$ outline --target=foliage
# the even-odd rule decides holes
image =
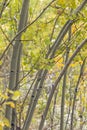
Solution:
[[[5,111],[6,105],[16,110],[17,122],[18,126],[22,127],[26,118],[27,109],[28,109],[35,83],[36,83],[39,71],[47,70],[47,74],[44,79],[46,80],[42,83],[43,89],[41,94],[40,92],[40,97],[38,100],[31,125],[32,129],[37,129],[44,110],[45,110],[47,103],[48,98],[51,92],[53,86],[56,80],[60,74],[66,63],[67,47],[69,52],[68,59],[72,56],[74,51],[75,51],[77,46],[87,37],[87,9],[86,5],[76,16],[74,13],[75,9],[81,4],[82,0],[55,0],[46,10],[44,9],[50,2],[50,0],[30,0],[30,3],[28,13],[28,20],[27,24],[29,24],[26,30],[22,32],[21,42],[22,44],[22,51],[21,56],[19,76],[17,84],[18,88],[14,90],[8,90],[10,79],[10,70],[12,58],[13,51],[16,39],[15,38],[13,43],[9,42],[16,36],[18,28],[20,18],[20,14],[22,6],[22,0],[18,1],[19,0],[13,0],[11,1],[7,0],[8,2],[7,6],[3,9],[2,15],[0,19],[0,56],[2,57],[0,60],[0,113],[1,117],[0,122],[0,130],[2,130],[4,126],[11,127],[9,120],[5,116]],[[87,56],[87,45],[85,44],[84,46],[76,56],[68,68],[66,76],[66,86],[65,95],[64,100],[65,98],[64,117],[64,126],[69,127],[71,119],[72,108],[74,99],[75,89],[78,79],[80,71],[81,66],[84,60]],[[77,92],[76,97],[76,102],[74,111],[75,111],[73,123],[75,129],[83,127],[84,130],[87,126],[87,121],[86,123],[87,115],[87,108],[86,101],[87,97],[86,95],[87,87],[86,89],[87,81],[86,82],[87,75],[87,71],[86,67],[84,67],[83,73],[79,83]],[[54,130],[58,129],[60,120],[61,102],[63,83],[63,77],[58,85],[53,97],[46,121],[46,126],[53,127]],[[70,29],[59,44],[60,44],[57,49],[54,56],[51,58],[51,52],[48,56],[48,52],[52,49],[52,45],[54,44],[67,20],[75,20]],[[3,7],[3,0],[1,0],[0,5],[0,14]],[[36,89],[36,94],[38,92],[40,81],[41,76],[38,81],[38,85]],[[43,10],[45,12],[38,16]],[[85,66],[87,65],[87,61],[86,60]],[[35,19],[39,16],[38,20]],[[69,123],[68,125],[67,120]],[[31,22],[34,21],[36,22]]]

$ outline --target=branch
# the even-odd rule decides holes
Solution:
[[[5,9],[8,5],[10,2],[10,0],[9,1],[7,0],[3,0],[5,1],[1,4],[3,4],[2,7],[0,14],[0,18],[1,18],[3,13]]]
[[[0,29],[4,36],[7,40],[9,43],[10,41],[10,40],[0,25]]]
[[[83,0],[82,2],[73,13],[77,15],[83,8],[86,4],[87,2],[87,0]]]
[[[39,126],[39,130],[42,130],[44,123],[44,122],[46,118],[46,116],[48,112],[49,106],[50,106],[53,95],[57,87],[57,86],[61,79],[64,74],[72,61],[77,54],[84,45],[85,44],[87,43],[87,39],[83,40],[82,42],[77,48],[74,52],[70,59],[67,61],[59,76],[55,82],[53,87],[52,88],[52,89],[47,102],[47,105],[44,112]]]
[[[74,91],[74,96],[72,108],[71,119],[71,121],[70,130],[73,130],[73,119],[75,107],[76,100],[78,87],[81,79],[83,75],[84,66],[86,61],[86,58],[85,58],[81,67],[79,77]]]
[[[43,14],[48,8],[55,0],[52,0],[42,11],[36,18],[37,19],[35,19],[30,23],[27,24],[24,28],[19,31],[16,35],[10,42],[6,49],[4,51],[0,58],[0,60],[1,60],[8,49],[15,39],[23,32],[29,27],[37,21]]]
[[[47,56],[48,57],[51,52],[51,58],[55,56],[54,55],[60,44],[62,40],[68,31],[69,29],[75,21],[75,19],[71,20],[68,20],[63,27],[60,32],[55,42],[49,50]],[[83,0],[83,1],[76,9],[73,13],[75,15],[77,15],[85,5],[87,2],[87,0]]]

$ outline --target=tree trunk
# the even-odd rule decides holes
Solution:
[[[46,117],[47,114],[50,106],[53,95],[56,89],[58,84],[60,81],[62,77],[66,71],[68,67],[74,58],[83,46],[83,45],[87,43],[87,39],[86,39],[83,41],[82,42],[77,48],[73,54],[67,62],[61,72],[54,84],[52,88],[51,92],[48,99],[46,107],[44,112],[39,126],[39,130],[42,130]]]
[[[86,58],[83,62],[83,63],[80,70],[80,74],[75,88],[74,95],[73,103],[72,108],[71,119],[70,130],[73,130],[73,119],[74,113],[75,105],[77,94],[78,87],[82,76],[83,75],[83,71],[85,63]]]
[[[66,82],[67,70],[64,75],[63,82],[62,93],[61,106],[61,110],[60,123],[60,130],[63,130],[64,128],[64,112],[65,100],[65,96],[66,86]],[[69,54],[69,48],[70,47],[66,46],[66,54],[65,65],[68,60]],[[70,27],[68,34],[68,43],[70,41],[71,37],[71,29]]]
[[[17,36],[15,44],[13,47],[13,51],[11,63],[10,75],[9,84],[9,89],[14,91],[16,86],[17,80],[17,76],[18,78],[17,73],[18,75],[17,70],[19,73],[18,67],[19,69],[18,64],[18,59],[20,58],[18,58],[20,54],[21,49],[20,51],[21,43],[21,41],[20,43],[22,32],[21,34]],[[18,29],[18,33],[20,31],[25,27],[27,15],[28,14],[29,0],[24,0],[22,6],[22,8],[20,18]],[[6,106],[6,109],[5,116],[10,122],[11,125],[12,117],[12,108],[8,106]],[[4,127],[4,130],[10,130],[10,128],[6,127]],[[15,124],[14,125],[15,127]]]

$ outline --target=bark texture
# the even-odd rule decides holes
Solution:
[[[21,40],[22,33],[19,33],[21,34],[17,36],[15,44],[13,47],[13,51],[11,63],[10,75],[9,84],[9,89],[14,91],[17,83],[18,71],[19,71],[18,68],[19,70],[19,65],[18,64],[20,63],[18,63],[20,52],[22,48],[21,49],[21,44],[20,40]],[[22,10],[21,11],[19,24],[18,28],[18,32],[22,30],[24,28],[26,24],[26,20],[28,12],[29,4],[29,0],[24,0],[22,6]],[[10,121],[10,125],[12,121],[12,114],[13,116],[12,112],[12,108],[8,106],[6,106],[6,108],[5,117]],[[10,128],[6,127],[4,127],[4,130],[10,130]],[[16,124],[12,125],[15,126],[15,125]]]

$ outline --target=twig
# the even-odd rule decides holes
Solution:
[[[0,18],[1,18],[3,13],[5,9],[8,5],[10,2],[10,0],[9,1],[7,0],[3,0],[5,1],[1,4],[3,4],[2,7],[0,14]]]
[[[0,28],[3,34],[7,40],[9,43],[10,41],[10,40],[0,25]]]
[[[42,11],[32,22],[27,24],[24,28],[17,33],[15,37],[11,40],[9,44],[4,51],[0,58],[0,60],[1,60],[8,49],[15,39],[23,32],[29,27],[37,21],[48,8],[55,0],[52,0]]]
[[[77,48],[74,52],[72,56],[70,58],[66,63],[60,74],[54,84],[54,86],[53,86],[50,94],[47,102],[47,105],[44,112],[39,126],[39,130],[42,130],[46,116],[48,112],[48,110],[50,106],[51,101],[53,96],[58,84],[60,81],[62,77],[66,71],[68,67],[74,58],[83,46],[83,45],[87,43],[87,39],[83,40],[82,42]]]

